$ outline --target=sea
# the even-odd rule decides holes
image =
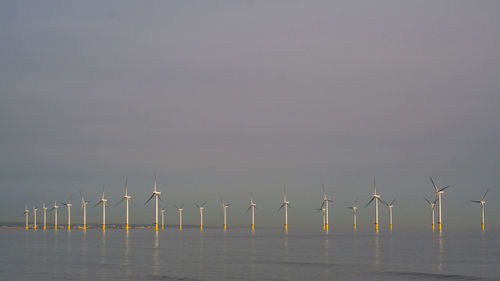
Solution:
[[[256,229],[253,233],[246,228],[230,228],[225,232],[218,228],[204,228],[203,232],[196,228],[186,228],[180,231],[175,227],[169,227],[156,233],[150,229],[132,229],[128,232],[118,229],[109,229],[104,232],[97,229],[81,230],[48,230],[0,229],[0,280],[184,280],[188,281],[195,280],[500,280],[500,229],[474,230],[447,230],[440,233],[429,229],[381,231],[325,231],[312,229],[290,229],[285,233],[283,229],[273,228]]]

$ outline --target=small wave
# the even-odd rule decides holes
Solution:
[[[398,272],[390,271],[388,272],[382,272],[380,273],[402,276],[412,276],[418,279],[424,278],[428,279],[449,280],[488,280],[490,279],[479,278],[481,277],[463,275],[453,274],[443,274],[435,273],[413,272]]]

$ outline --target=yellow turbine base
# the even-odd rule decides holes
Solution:
[[[481,223],[482,230],[484,230],[485,226],[484,227],[484,223]]]
[[[70,225],[69,226],[68,224],[67,229],[70,230]]]
[[[102,231],[105,231],[105,224],[103,224],[102,227]]]
[[[378,223],[375,223],[375,230],[378,231],[378,227],[379,229],[378,224]]]
[[[25,228],[26,230],[30,228],[28,227],[27,225]]]
[[[325,224],[325,230],[328,231],[329,229],[328,224]]]
[[[158,231],[158,225],[159,224],[155,223],[155,231]]]
[[[179,225],[179,230],[182,231],[182,225]]]
[[[355,223],[353,226],[354,231],[355,229],[356,231],[356,227],[357,227]]]
[[[37,228],[37,226],[35,224],[34,227],[35,231]]]
[[[285,227],[285,231],[287,231],[287,224],[285,224],[284,227]],[[328,225],[326,225],[327,230],[328,229]]]
[[[325,229],[325,225],[323,223],[322,228],[324,231]]]
[[[200,231],[204,230],[203,229],[203,226],[201,224],[200,226]]]
[[[438,230],[441,231],[442,230],[442,226],[441,222],[438,222]]]
[[[392,230],[392,224],[389,225],[390,230]]]
[[[129,229],[129,227],[128,222],[125,226],[127,232]]]
[[[251,229],[253,232],[254,228],[254,224],[251,224]]]
[[[86,230],[86,225],[84,223],[83,228],[83,230]]]
[[[57,230],[58,226],[57,228],[57,224],[56,226],[55,224],[54,229]]]
[[[46,226],[44,225],[43,229],[46,230]]]
[[[433,231],[435,227],[433,223],[432,225],[432,229]]]
[[[162,230],[164,230],[164,225],[162,225]]]
[[[226,224],[224,224],[223,227],[224,230],[226,230]]]

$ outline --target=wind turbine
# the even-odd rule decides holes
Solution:
[[[161,216],[162,226],[162,230],[164,230],[164,220],[165,210],[166,212],[165,208],[162,208],[161,211]]]
[[[250,209],[251,213],[251,230],[254,231],[255,225],[255,213],[256,203],[253,199],[253,197],[251,197],[250,204],[247,210],[247,213]]]
[[[129,201],[131,200],[131,196],[128,194],[127,179],[126,177],[125,182],[125,194],[122,198],[115,206],[118,206],[121,202],[126,201],[126,222],[125,227],[127,232],[129,229]]]
[[[83,230],[86,230],[86,207],[89,202],[84,200],[82,193],[80,191],[81,201],[81,209],[83,209]]]
[[[101,199],[92,207],[95,207],[101,204],[102,204],[102,230],[105,231],[106,219],[106,205],[108,200],[104,198],[104,185],[103,188]]]
[[[61,203],[67,207],[67,215],[68,213],[67,222],[67,226],[68,230],[70,230],[71,220],[71,212],[70,214],[71,207],[72,205],[70,201],[69,200],[65,203]]]
[[[435,215],[435,207],[437,200],[437,198],[435,198],[435,200],[431,202],[431,201],[424,197],[424,198],[428,204],[429,204],[431,208],[432,222],[431,227],[432,225],[432,229],[434,232]]]
[[[382,200],[380,201],[389,208],[389,222],[390,220],[389,227],[391,231],[392,229],[392,210],[394,205],[393,205],[396,200],[397,199],[393,199],[390,203],[388,203]]]
[[[485,200],[486,194],[487,194],[489,190],[487,190],[480,201],[472,200],[470,201],[472,202],[481,204],[481,209],[482,217],[481,224],[482,230],[484,230],[485,224],[485,206],[486,202]]]
[[[179,214],[179,230],[182,231],[182,219],[183,205],[179,206],[181,207],[175,206]]]
[[[288,208],[290,207],[290,203],[291,202],[287,201],[286,194],[286,189],[284,186],[284,194],[283,201],[279,209],[277,210],[280,211],[284,206],[285,208],[285,212],[284,210],[285,216],[285,221],[284,228],[285,226],[285,231],[287,231],[288,221]]]
[[[46,204],[44,202],[42,206],[43,214],[43,229],[46,230],[46,212],[48,208],[44,205]]]
[[[37,216],[37,210],[38,210],[35,205],[33,208],[33,211],[34,223],[33,227],[36,231],[37,227],[37,220],[36,222]]]
[[[149,198],[145,203],[145,206],[154,196],[155,198],[155,231],[158,231],[158,200],[161,200],[160,196],[161,192],[157,191],[157,178],[155,174],[154,177],[154,183],[153,187],[154,189],[152,194]]]
[[[222,196],[221,198],[221,205],[223,213],[223,229],[226,230],[227,226],[227,208],[231,205],[230,203],[226,203],[222,200]]]
[[[200,205],[199,205],[195,203],[194,205],[199,208],[200,214],[200,229],[202,232],[203,228],[203,215],[204,207],[207,202],[206,200],[205,202],[204,202]]]
[[[375,200],[375,230],[378,231],[378,221],[379,223],[378,216],[378,201],[381,200],[379,194],[377,194],[376,189],[375,176],[374,178],[374,192],[371,199],[365,206],[365,208],[369,205],[370,205],[371,202]]]
[[[438,189],[432,178],[433,177],[429,177],[432,183],[436,193],[436,197],[438,201],[438,230],[441,231],[442,229],[442,195],[444,192],[444,190],[450,187],[449,185],[440,189]]]
[[[57,214],[59,206],[56,203],[56,201],[54,201],[54,206],[48,211],[54,211],[54,228],[56,231],[58,227]]]
[[[26,224],[25,228],[26,230],[29,229],[29,216],[28,218],[29,214],[29,211],[26,205],[25,207],[24,213],[25,215],[25,220]]]
[[[324,183],[323,185],[323,202],[320,208],[323,209],[324,207],[324,228],[327,232],[329,228],[328,223],[329,225],[329,202],[332,202],[333,204],[333,200],[327,197],[325,190]]]
[[[357,212],[358,208],[357,204],[357,200],[356,200],[353,205],[354,206],[350,206],[346,208],[353,210],[353,229],[356,230],[357,226]]]

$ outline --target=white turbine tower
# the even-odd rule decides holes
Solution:
[[[251,211],[251,230],[254,231],[255,225],[255,215],[256,203],[253,199],[253,197],[251,197],[250,204],[246,212]]]
[[[424,197],[424,198],[429,205],[430,205],[431,209],[432,222],[431,227],[434,232],[435,216],[435,207],[437,200],[437,198],[435,198],[435,200],[431,202],[431,201]]]
[[[157,178],[155,174],[154,178],[154,182],[153,189],[154,189],[152,194],[149,198],[145,203],[145,206],[154,196],[155,198],[155,231],[158,231],[158,200],[161,200],[160,196],[161,192],[157,191]]]
[[[67,221],[67,229],[70,230],[71,226],[71,207],[72,205],[70,201],[69,200],[65,203],[61,203],[67,207],[67,216],[68,214]]]
[[[127,232],[129,229],[129,201],[131,200],[131,196],[128,194],[127,177],[125,180],[125,193],[121,200],[114,206],[118,206],[121,202],[125,201],[126,203],[126,219],[125,228]]]
[[[92,207],[95,207],[101,204],[102,204],[102,230],[105,231],[106,219],[106,205],[108,200],[104,198],[104,185],[103,188],[101,199]]]
[[[179,206],[181,207],[175,206],[179,214],[179,230],[182,231],[182,217],[183,209],[183,205]]]
[[[375,200],[375,230],[378,231],[378,221],[379,223],[378,216],[378,201],[381,200],[379,194],[377,194],[376,189],[375,176],[374,178],[374,192],[371,199],[365,206],[365,208],[373,201]]]
[[[89,202],[84,200],[82,193],[80,191],[81,201],[81,209],[83,209],[83,230],[86,230],[86,209],[87,211],[86,207]]]
[[[35,205],[33,208],[33,216],[34,220],[33,229],[35,229],[36,231],[37,227],[37,210],[38,210]]]
[[[225,203],[221,196],[220,202],[221,200],[221,206],[223,213],[223,227],[224,231],[226,230],[227,226],[227,208],[232,204],[228,203]]]
[[[324,183],[323,186],[323,200],[322,204],[320,208],[323,209],[324,209],[324,224],[323,222],[324,228],[327,232],[329,228],[329,202],[332,202],[333,204],[333,200],[327,197],[325,190]]]
[[[46,204],[44,202],[42,206],[43,216],[43,229],[46,230],[46,213],[48,208],[44,205]]]
[[[442,194],[443,194],[445,189],[449,188],[451,186],[447,186],[443,188],[439,189],[437,187],[432,178],[433,177],[429,177],[432,183],[436,193],[436,197],[438,201],[438,230],[441,231],[442,229]]]
[[[50,211],[54,211],[54,229],[57,230],[58,226],[58,217],[57,215],[59,206],[57,204],[55,200],[54,205],[50,210]]]
[[[357,200],[356,200],[353,205],[354,206],[347,207],[347,208],[352,210],[353,212],[353,229],[356,230],[357,228],[357,212],[358,208],[357,204]]]
[[[194,205],[198,208],[199,208],[200,214],[200,229],[202,232],[203,228],[203,214],[205,207],[204,207],[207,202],[206,200],[205,202],[200,205],[199,205],[195,203]]]
[[[161,211],[161,216],[162,226],[162,230],[164,230],[164,222],[165,210],[166,212],[165,208],[162,208]]]
[[[484,230],[485,224],[485,206],[486,202],[485,200],[486,194],[487,194],[489,190],[487,190],[480,201],[472,200],[470,201],[472,202],[481,204],[481,212],[482,216],[481,223],[482,230]]]
[[[279,211],[284,207],[285,207],[284,211],[285,215],[285,222],[284,226],[286,232],[287,231],[288,225],[288,209],[290,206],[290,202],[287,200],[286,195],[286,188],[284,188],[284,195],[282,203],[279,209],[277,210]]]
[[[382,200],[380,201],[390,209],[388,209],[389,211],[389,227],[391,231],[392,229],[392,216],[393,212],[392,212],[394,205],[394,201],[395,203],[396,199],[394,199],[389,203],[386,202]]]
[[[26,205],[25,208],[24,212],[25,216],[25,224],[26,222],[25,228],[26,230],[29,229],[29,211]]]

